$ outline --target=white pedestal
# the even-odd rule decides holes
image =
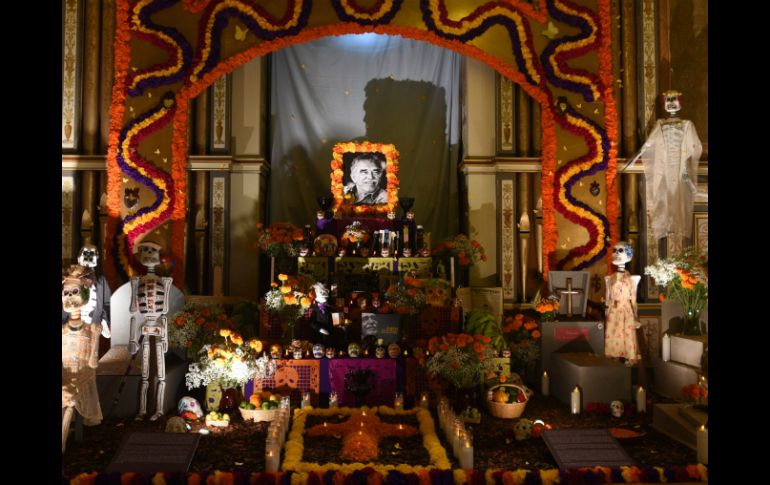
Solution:
[[[701,360],[705,345],[708,343],[708,336],[695,336],[671,335],[670,344],[671,342],[671,351],[670,356],[672,361],[695,367],[701,369]]]

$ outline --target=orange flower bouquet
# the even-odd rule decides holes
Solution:
[[[542,299],[541,300],[539,291],[534,300],[535,309],[540,316],[540,321],[555,321],[558,314],[558,310],[560,309],[560,298],[554,294]]]
[[[511,367],[522,376],[526,376],[535,368],[537,361],[540,357],[540,347],[539,342],[541,338],[540,326],[535,318],[520,313],[513,316],[505,316],[503,326],[503,335],[507,343],[511,350]]]
[[[308,276],[302,275],[295,277],[290,277],[284,274],[279,274],[278,278],[281,284],[271,283],[271,290],[265,294],[265,303],[268,310],[278,314],[283,318],[285,318],[290,331],[290,336],[293,341],[294,338],[294,328],[297,322],[303,315],[309,311],[315,300],[314,294],[311,290],[314,283]]]
[[[426,361],[427,370],[432,374],[450,381],[458,389],[467,389],[479,383],[481,376],[496,370],[497,366],[494,359],[497,355],[497,351],[491,344],[491,338],[483,335],[454,334],[450,333],[444,336],[431,338],[428,343],[428,350],[432,354]]]
[[[269,256],[274,257],[280,257],[282,256],[293,257],[298,255],[299,245],[304,239],[304,234],[302,228],[286,222],[276,222],[265,228],[262,223],[257,223],[257,238],[254,246],[259,249]]]
[[[188,359],[195,359],[203,346],[212,342],[222,328],[238,329],[240,325],[228,316],[224,309],[217,305],[202,305],[187,303],[183,310],[170,317],[168,327],[169,347],[185,349]]]
[[[470,239],[464,234],[459,234],[453,238],[442,241],[431,251],[434,256],[451,256],[456,258],[460,267],[468,267],[480,261],[486,262],[487,258],[483,246],[476,240]]]

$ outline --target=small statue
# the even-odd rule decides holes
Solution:
[[[626,365],[630,366],[640,359],[637,340],[636,331],[640,324],[638,320],[636,297],[638,284],[641,278],[639,275],[629,275],[625,270],[625,265],[633,258],[633,249],[630,244],[620,241],[613,247],[612,262],[618,269],[615,274],[605,276],[606,292],[605,300],[606,308],[605,355],[609,357],[626,359]]]
[[[154,336],[157,362],[156,412],[149,418],[153,422],[164,414],[165,369],[165,354],[168,349],[167,316],[172,277],[160,277],[155,274],[155,267],[160,264],[160,244],[143,240],[136,249],[140,263],[147,268],[147,275],[140,277],[132,277],[130,281],[132,294],[129,307],[130,316],[130,330],[129,351],[133,356],[139,349],[138,334],[142,345],[142,380],[140,392],[140,408],[136,420],[144,419],[147,411],[147,392],[149,387],[150,359],[150,338]]]
[[[81,266],[73,265],[62,283],[62,307],[68,314],[68,321],[62,325],[62,454],[65,450],[70,425],[75,409],[83,416],[85,425],[92,426],[100,424],[103,418],[100,406],[95,373],[98,363],[99,336],[101,332],[101,324],[85,325],[81,317],[81,310],[89,299],[89,287],[91,282],[83,278],[84,270]]]

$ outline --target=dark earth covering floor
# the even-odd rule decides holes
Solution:
[[[571,416],[568,407],[554,398],[536,395],[529,402],[523,416],[532,420],[541,419],[555,428],[601,428],[620,427],[643,434],[639,437],[619,440],[624,449],[641,466],[681,466],[696,463],[696,452],[652,429],[652,413],[616,418],[604,413],[586,413]],[[260,471],[264,469],[267,423],[244,422],[236,410],[228,428],[211,428],[211,435],[202,435],[189,471]],[[470,424],[474,438],[474,468],[537,469],[556,468],[556,464],[542,439],[515,441],[512,428],[516,420],[497,419],[482,410],[482,421],[478,424]],[[62,458],[62,476],[72,477],[80,473],[105,470],[126,434],[133,431],[163,431],[166,417],[157,422],[107,419],[99,426],[83,428],[83,441],[78,443],[71,435]],[[426,465],[428,455],[419,438],[403,439],[388,438],[381,442],[380,456],[382,463]],[[322,463],[336,461],[342,441],[332,438],[306,438],[303,461]],[[384,418],[383,420],[398,419],[403,423],[416,424],[416,418],[412,416]],[[454,467],[460,467],[448,447],[448,455]],[[195,423],[192,431],[205,427],[203,423]],[[307,424],[311,425],[319,418],[312,417]],[[447,449],[446,443],[439,430],[438,434]]]

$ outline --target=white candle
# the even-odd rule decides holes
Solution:
[[[454,261],[454,257],[450,257],[450,283],[452,288],[454,288],[455,284],[455,278]]]
[[[329,396],[329,407],[332,408],[338,407],[338,396],[336,392],[332,391]]]
[[[663,338],[662,339],[662,360],[667,363],[670,359],[670,338],[668,334],[664,334]]]
[[[278,453],[271,449],[272,450],[266,450],[266,463],[265,468],[267,472],[272,473],[277,473],[279,464],[280,457]]]
[[[578,386],[575,386],[571,394],[571,414],[580,414],[581,404],[581,392]]]
[[[636,397],[636,404],[637,412],[646,412],[646,392],[642,386],[639,386],[637,390]]]
[[[426,392],[422,392],[420,396],[420,401],[419,405],[423,408],[428,409],[429,405],[428,393]]]
[[[544,370],[541,380],[541,392],[543,396],[548,396],[549,394],[549,377],[546,370],[545,372]]]
[[[403,394],[404,393],[398,392],[395,393],[394,404],[394,408],[397,410],[403,410],[404,405],[404,401]]]
[[[708,464],[708,431],[703,424],[698,430],[696,435],[697,443],[697,457],[698,463]]]
[[[462,444],[459,448],[459,453],[458,460],[459,458],[460,467],[464,470],[473,469],[473,453],[472,438],[470,434],[466,434],[464,439],[462,440]]]

